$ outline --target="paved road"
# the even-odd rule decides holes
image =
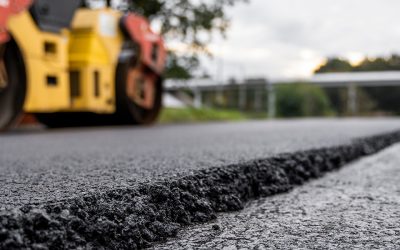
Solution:
[[[187,228],[179,234],[178,239],[155,247],[157,249],[224,249],[228,250],[243,249],[400,249],[400,143],[376,155],[365,158],[337,172],[298,188],[287,194],[280,195],[253,202],[244,210],[240,212],[222,215],[215,221],[211,223]]]
[[[310,120],[261,122],[224,123],[197,125],[159,126],[148,128],[116,128],[40,131],[17,131],[10,134],[0,135],[0,208],[12,208],[27,204],[38,204],[48,201],[58,201],[93,192],[135,185],[139,183],[148,182],[161,178],[187,174],[195,170],[273,156],[277,154],[346,143],[357,137],[368,136],[400,129],[400,119],[389,119],[365,120],[361,119],[333,120]]]

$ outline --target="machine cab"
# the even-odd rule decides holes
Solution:
[[[35,0],[30,8],[30,12],[32,16],[39,28],[43,31],[58,33],[60,33],[63,28],[69,28],[72,20],[76,11],[81,5],[81,0],[70,0],[66,1],[62,0],[61,1],[51,0]]]

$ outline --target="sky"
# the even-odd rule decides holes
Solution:
[[[217,79],[227,79],[233,77],[240,79],[261,77],[270,78],[295,77],[305,77],[311,75],[314,69],[330,56],[339,56],[349,59],[352,63],[357,63],[365,56],[388,56],[394,53],[400,53],[400,0],[250,0],[250,4],[239,4],[228,11],[232,21],[225,40],[215,36],[208,49],[214,54],[214,59],[203,58],[203,65],[212,76]]]

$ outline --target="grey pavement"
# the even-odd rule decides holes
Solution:
[[[297,188],[289,193],[275,196],[252,202],[242,211],[220,215],[216,221],[201,225],[189,227],[181,231],[177,238],[166,243],[158,245],[153,249],[223,249],[227,250],[246,249],[400,249],[400,143],[376,155],[367,157],[336,172]]]
[[[400,129],[400,119],[348,119],[342,120],[332,119],[316,120],[265,121],[168,126],[157,126],[149,128],[134,128],[130,127],[114,128],[78,129],[43,131],[21,131],[0,135],[0,209],[17,207],[26,204],[38,204],[68,199],[93,192],[99,192],[110,189],[130,187],[140,183],[189,174],[196,170],[268,157],[278,154],[349,143],[355,138],[379,134]]]

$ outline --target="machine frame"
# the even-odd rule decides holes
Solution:
[[[152,31],[149,23],[145,18],[133,13],[126,13],[110,8],[91,9],[84,7],[81,0],[62,1],[58,0],[0,0],[0,105],[1,103],[1,88],[6,93],[9,80],[7,50],[13,48],[15,54],[19,53],[22,59],[16,67],[24,77],[19,80],[21,86],[25,85],[24,101],[22,107],[13,108],[14,113],[32,113],[42,122],[50,127],[113,124],[148,124],[155,121],[161,108],[162,76],[165,65],[166,51],[162,37]],[[0,123],[0,129],[4,129],[17,122],[15,117],[12,121]],[[15,46],[9,46],[12,42]]]

